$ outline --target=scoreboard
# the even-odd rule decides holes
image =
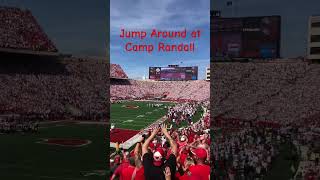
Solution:
[[[232,18],[210,17],[212,18],[211,25],[211,57],[215,58],[219,57],[240,58],[260,58],[264,59],[269,58],[280,58],[281,18],[280,16],[264,16],[262,17],[254,17]]]
[[[149,79],[152,80],[171,81],[176,81],[193,80],[197,80],[198,78],[198,68],[197,66],[187,67],[170,66],[168,67],[149,67]]]

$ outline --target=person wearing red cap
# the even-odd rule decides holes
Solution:
[[[201,177],[202,178],[198,180],[209,180],[210,170],[210,166],[206,165],[205,162],[205,161],[207,157],[207,151],[203,148],[196,148],[193,152],[196,165],[191,166],[190,165],[189,170],[193,176],[194,175]]]
[[[182,166],[183,174],[179,177],[177,178],[180,180],[186,180],[190,179],[192,174],[191,173],[189,170],[189,167],[193,165],[194,165],[194,160],[190,158],[186,158],[182,164]],[[196,175],[192,176],[195,177],[195,176]]]
[[[145,179],[149,180],[163,180],[167,179],[165,176],[164,171],[166,167],[170,168],[171,175],[171,179],[174,179],[174,174],[175,176],[177,161],[176,163],[177,146],[176,144],[169,134],[167,130],[167,129],[166,125],[162,125],[161,130],[164,135],[168,140],[170,144],[171,149],[171,153],[168,159],[164,162],[164,156],[165,154],[162,148],[157,148],[154,153],[148,151],[149,144],[152,140],[157,134],[159,130],[159,128],[155,128],[152,133],[148,139],[147,138],[142,146],[143,167],[144,166]]]
[[[114,172],[111,178],[111,180],[115,179],[117,176],[121,176],[121,174],[122,170],[130,165],[129,160],[128,158],[127,160],[125,159],[124,158],[119,166],[118,165]],[[120,161],[120,159],[117,159],[117,161]]]
[[[123,180],[131,180],[131,177],[135,168],[134,158],[130,157],[128,160],[129,162],[128,166],[121,168],[119,175],[120,178],[118,179]],[[115,179],[114,175],[112,178],[113,179]]]
[[[141,143],[137,143],[134,152],[134,156],[129,158],[129,157],[123,160],[128,161],[128,165],[126,166],[122,166],[122,167],[117,169],[117,173],[116,171],[111,178],[111,180],[115,179],[118,175],[119,176],[119,180],[143,180],[145,179],[144,174],[144,169],[141,162],[139,154],[140,144]],[[125,153],[122,154],[126,155]]]

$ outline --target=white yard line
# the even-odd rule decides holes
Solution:
[[[81,147],[91,144],[91,141],[90,140],[86,140],[87,142],[83,144],[79,145],[66,145],[58,144],[45,142],[49,140],[50,139],[42,139],[42,141],[39,141],[35,143],[50,145],[60,146],[67,147]]]

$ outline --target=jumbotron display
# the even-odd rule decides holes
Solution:
[[[167,67],[149,67],[149,79],[152,80],[171,81],[176,81],[193,80],[197,80],[198,78],[198,68],[197,66],[189,67],[169,66]]]
[[[280,58],[280,53],[281,17],[279,16],[248,17],[238,18],[227,18],[215,17],[211,16],[211,57],[236,58],[260,58],[264,59],[269,58]]]

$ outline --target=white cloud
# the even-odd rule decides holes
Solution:
[[[182,29],[186,26],[190,27],[194,27],[209,23],[209,2],[206,0],[201,0],[197,1],[191,0],[186,1],[166,0],[140,0],[134,1],[112,0],[111,3],[111,10],[110,15],[111,19],[110,23],[111,27],[111,35],[118,35],[121,28],[124,28],[132,30],[139,30],[143,29],[146,30],[154,28],[160,29],[173,30]]]

